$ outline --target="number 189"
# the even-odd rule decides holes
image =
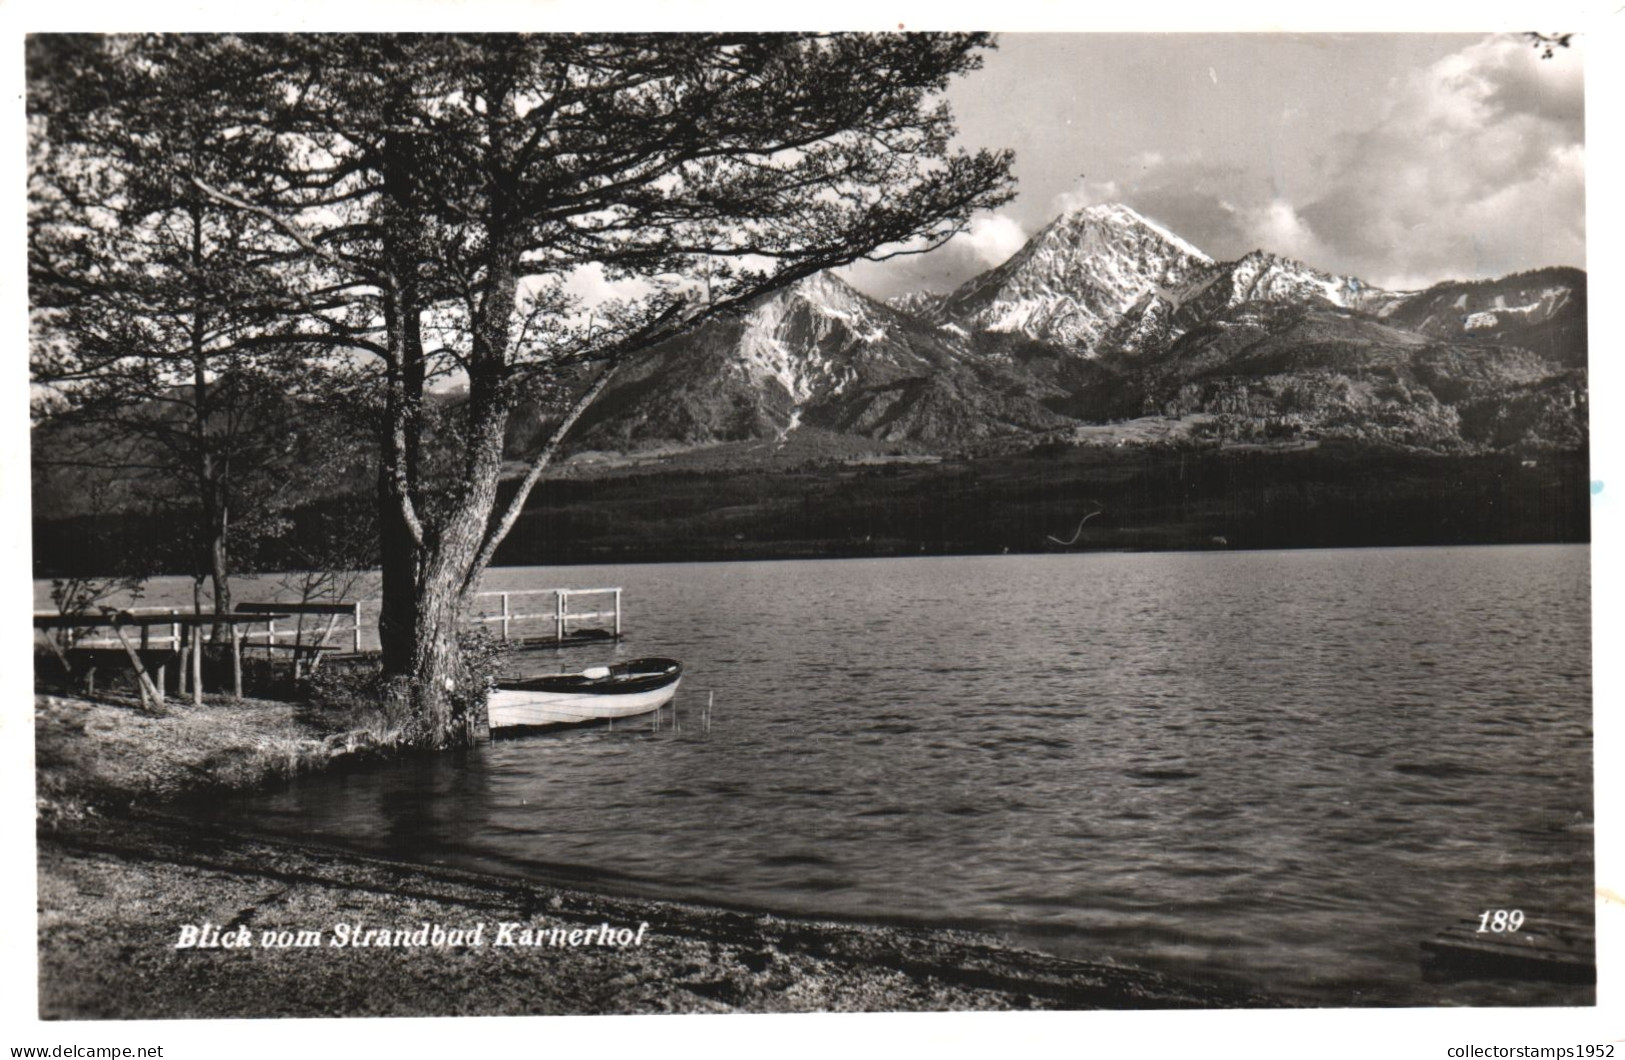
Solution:
[[[1526,920],[1521,910],[1494,910],[1481,913],[1478,933],[1492,932],[1497,933],[1517,932]]]

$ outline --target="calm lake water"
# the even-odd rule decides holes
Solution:
[[[944,558],[495,570],[485,588],[624,585],[629,638],[617,648],[535,655],[536,669],[656,653],[682,658],[687,674],[674,719],[507,740],[474,752],[318,777],[214,809],[236,824],[399,857],[637,892],[847,918],[897,919],[980,928],[1051,951],[1262,988],[1298,1004],[1588,1004],[1591,988],[1515,982],[1425,983],[1417,944],[1454,922],[1496,908],[1589,923],[1593,906],[1589,550],[1583,546],[1495,548]],[[710,732],[700,724],[707,691],[716,694]]]

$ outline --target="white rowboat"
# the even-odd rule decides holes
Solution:
[[[674,659],[650,658],[572,673],[499,681],[488,697],[489,718],[492,731],[539,728],[637,716],[659,710],[675,696],[681,677],[681,664]]]

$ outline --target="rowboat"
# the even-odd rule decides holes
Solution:
[[[681,663],[669,658],[645,658],[608,666],[593,667],[578,672],[498,681],[488,699],[489,719],[491,730],[530,729],[630,717],[657,711],[675,697],[681,677]]]

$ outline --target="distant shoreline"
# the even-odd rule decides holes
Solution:
[[[1588,451],[1559,451],[1528,459],[1508,454],[1450,456],[1327,442],[1313,448],[1201,450],[1071,447],[913,463],[774,467],[662,467],[626,474],[544,481],[494,560],[499,567],[960,555],[1042,554],[1059,550],[1051,540],[1071,541],[1084,514],[1100,509],[1074,542],[1074,552],[1156,552],[1445,546],[1589,542],[1591,507]],[[130,513],[34,520],[35,578],[120,569],[119,551],[163,532],[161,523]],[[272,555],[239,557],[245,567],[281,570]]]
[[[1528,541],[1451,544],[1384,544],[1337,546],[1265,547],[1251,549],[1215,547],[1183,549],[1108,549],[1056,548],[1052,550],[1002,553],[998,552],[855,554],[778,554],[668,560],[649,558],[604,559],[554,564],[493,564],[487,571],[487,577],[505,572],[580,567],[629,567],[695,564],[805,562],[924,559],[929,560],[1107,556],[1146,555],[1180,555],[1259,552],[1334,552],[1417,549],[1590,547],[1590,540],[1570,541]],[[52,611],[51,602],[42,594],[49,594],[50,577],[33,578],[36,610]],[[238,572],[233,584],[252,583],[279,577],[282,572]],[[150,580],[185,580],[190,593],[190,577],[182,574],[155,574]],[[167,601],[144,597],[136,606],[150,607],[171,606]],[[373,586],[361,597],[366,600],[377,599],[378,592]],[[191,609],[191,600],[180,602],[184,609]],[[365,576],[376,577],[377,570],[365,572]]]

